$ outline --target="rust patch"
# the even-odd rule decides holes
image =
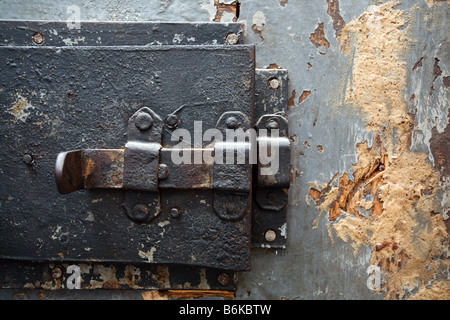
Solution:
[[[224,298],[225,300],[229,300],[234,298],[234,293],[233,291],[211,290],[167,290],[167,295],[170,297],[177,299],[187,299],[196,298],[215,297]]]
[[[432,129],[432,135],[430,141],[430,147],[434,160],[434,164],[435,168],[439,171],[441,179],[443,182],[449,177],[450,173],[450,156],[449,158],[450,150],[450,130],[448,125],[442,133],[438,133],[437,129],[434,126]]]
[[[342,30],[345,26],[346,24],[344,20],[340,14],[339,4],[339,0],[327,0],[328,7],[327,12],[331,17],[333,22],[333,26],[337,38],[341,36],[342,32]]]
[[[288,108],[294,108],[295,106],[296,90],[293,90],[291,94],[291,96],[288,100]]]
[[[258,28],[256,24],[253,24],[251,28],[254,33],[259,36],[260,40],[263,41],[264,41],[264,38],[262,33],[263,31],[262,29]]]
[[[412,71],[416,71],[416,69],[422,66],[423,57],[421,57],[414,65],[412,69]]]
[[[157,272],[154,278],[157,282],[159,288],[166,289],[170,288],[170,277],[169,270],[168,266],[159,266],[159,265],[156,267],[157,271]]]
[[[281,7],[285,7],[288,2],[288,0],[278,0],[279,4]]]
[[[430,87],[430,95],[433,93],[434,89],[434,83],[437,78],[442,75],[442,71],[438,64],[440,60],[437,58],[435,58],[433,68],[433,78],[432,83]]]
[[[216,12],[215,16],[213,20],[215,22],[220,22],[225,12],[231,13],[234,15],[233,22],[236,22],[238,17],[238,7],[239,5],[238,0],[228,4],[219,2],[219,0],[214,0],[214,5],[216,8]]]
[[[141,295],[144,301],[145,300],[169,300],[169,298],[166,292],[158,290],[150,290],[148,291],[143,291]]]
[[[313,45],[317,48],[319,48],[323,47],[325,50],[325,52],[319,51],[320,55],[325,55],[330,45],[328,41],[325,37],[324,28],[324,23],[319,23],[318,26],[313,33],[310,34],[310,40]]]
[[[281,69],[276,63],[272,63],[265,69]]]
[[[301,104],[311,93],[311,91],[307,90],[305,90],[305,92],[304,90],[298,100],[298,103]]]
[[[312,65],[309,61],[307,64],[308,72],[312,67]]]
[[[85,188],[121,188],[123,185],[123,177],[124,151],[121,149],[108,150],[96,149],[84,150],[82,160],[82,176]]]

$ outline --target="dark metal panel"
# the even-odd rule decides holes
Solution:
[[[182,263],[235,270],[249,269],[250,217],[248,211],[240,221],[224,221],[212,210],[213,192],[209,190],[199,191],[161,192],[161,214],[148,225],[132,223],[123,212],[124,192],[119,190],[85,190],[62,196],[57,193],[53,173],[56,156],[61,151],[83,149],[121,149],[127,141],[127,122],[136,110],[148,105],[164,119],[177,110],[182,120],[178,127],[193,131],[193,119],[203,121],[203,130],[214,127],[222,113],[229,110],[239,110],[250,117],[253,113],[254,50],[252,46],[165,46],[161,47],[1,47],[0,53],[3,58],[0,69],[3,75],[0,81],[1,126],[0,131],[0,158],[2,163],[0,195],[2,214],[0,241],[0,256],[5,259],[72,261],[171,263]],[[168,146],[178,144],[170,136],[173,129],[165,128],[161,144]],[[179,208],[181,213],[177,219],[168,215],[173,207]],[[32,162],[23,160],[24,155],[31,156]]]
[[[80,21],[81,29],[69,29],[67,23],[62,21],[27,21],[1,20],[0,25],[0,46],[29,46],[33,45],[56,46],[110,46],[133,45],[215,45],[226,44],[227,35],[233,33],[238,36],[238,43],[242,42],[242,25],[238,23],[188,23],[166,22],[162,23],[156,22],[102,22]]]

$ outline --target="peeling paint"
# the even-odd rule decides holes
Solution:
[[[285,8],[288,2],[288,0],[278,0],[279,4],[279,6],[283,9]]]
[[[30,109],[35,109],[28,101],[28,100],[19,94],[16,95],[16,100],[12,106],[8,111],[9,113],[15,117],[14,123],[15,122],[20,121],[24,123],[25,123],[27,119],[30,114]]]
[[[337,0],[327,0],[328,8],[327,12],[330,16],[332,19],[333,23],[333,27],[335,31],[336,38],[340,37],[342,33],[342,29],[344,28],[346,24],[340,13],[339,5],[339,1]]]
[[[298,100],[298,104],[300,105],[311,93],[311,91],[309,90],[304,90]]]
[[[427,160],[427,155],[409,151],[413,123],[403,96],[407,74],[405,54],[409,41],[407,24],[409,18],[406,12],[393,8],[400,2],[389,2],[379,6],[372,6],[358,18],[346,24],[338,38],[343,54],[354,52],[352,70],[351,85],[345,88],[345,105],[359,109],[367,125],[366,130],[375,133],[371,148],[365,141],[356,145],[358,161],[353,167],[353,178],[344,173],[339,176],[337,187],[331,187],[338,174],[322,189],[311,188],[308,196],[312,198],[322,213],[328,211],[328,218],[338,238],[352,246],[356,257],[363,246],[373,247],[369,263],[381,267],[384,277],[380,292],[385,293],[385,299],[402,299],[414,297],[415,292],[423,292],[425,286],[443,268],[448,268],[449,262],[438,258],[446,255],[449,237],[443,219],[441,204],[436,199],[436,194],[439,190],[439,174]],[[435,59],[433,82],[442,74]],[[413,66],[414,70],[421,67],[422,59]],[[449,292],[450,284],[440,284]],[[318,219],[312,227],[317,228]]]
[[[146,259],[150,263],[154,262],[153,256],[156,250],[156,247],[152,247],[148,252],[144,252],[140,250],[139,251],[138,253],[141,258]]]
[[[252,26],[251,28],[254,33],[257,34],[262,42],[264,41],[263,33],[266,23],[266,18],[264,12],[260,11],[256,11],[252,18]]]
[[[72,38],[68,38],[61,40],[68,46],[77,45],[81,43],[85,42],[85,37],[77,37],[77,38],[70,39]]]
[[[220,2],[219,0],[211,0],[201,4],[201,8],[208,11],[210,17],[209,21],[220,22],[237,22],[238,8],[239,4],[238,1],[224,1]]]
[[[330,45],[329,41],[325,38],[324,26],[324,22],[320,22],[314,32],[310,34],[310,40],[313,45],[317,48],[318,48],[318,53],[322,55],[326,54],[330,46]]]

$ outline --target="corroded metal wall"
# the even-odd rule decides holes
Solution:
[[[191,1],[172,0],[146,1],[54,1],[37,0],[33,1],[0,1],[0,19],[67,20],[67,6],[79,5],[82,20],[223,21],[238,21],[246,24],[245,43],[256,43],[256,64],[258,68],[284,68],[289,70],[290,89],[289,120],[292,145],[292,181],[290,200],[287,249],[270,253],[262,249],[252,251],[252,272],[239,274],[237,298],[275,299],[381,299],[450,298],[448,246],[449,242],[449,156],[448,104],[449,84],[448,1],[418,0],[392,1],[370,0],[242,0],[239,5],[234,1],[203,0]],[[142,297],[154,297],[153,292]]]

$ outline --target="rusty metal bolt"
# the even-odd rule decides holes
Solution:
[[[239,120],[232,116],[228,118],[227,117],[226,124],[229,129],[237,129],[240,125]]]
[[[180,214],[180,210],[178,208],[174,207],[172,208],[171,208],[170,212],[170,216],[173,218],[178,218]]]
[[[159,164],[158,167],[158,178],[162,180],[167,179],[169,172],[168,166],[165,164]]]
[[[227,43],[231,45],[234,45],[238,43],[239,39],[238,35],[234,33],[230,33],[232,34],[228,34],[226,38]]]
[[[266,125],[266,129],[271,130],[275,129],[279,129],[279,125],[277,121],[275,120],[269,120]]]
[[[32,35],[32,41],[36,44],[42,44],[44,39],[43,34],[38,32],[37,32]]]
[[[134,206],[131,213],[132,218],[137,221],[145,221],[149,216],[149,207],[143,204],[138,204]]]
[[[54,268],[53,268],[51,272],[52,278],[57,279],[59,279],[62,275],[63,273],[61,269],[62,268],[56,267]]]
[[[28,154],[24,154],[22,158],[22,160],[25,164],[29,165],[33,164],[34,160],[32,155]]]
[[[141,131],[146,131],[150,129],[152,127],[153,123],[153,119],[150,114],[149,114],[145,112],[142,112],[136,117],[135,122],[135,126]]]
[[[224,286],[228,284],[230,279],[229,278],[228,274],[224,273],[223,273],[219,275],[217,279],[220,284]]]
[[[166,125],[172,128],[177,126],[179,122],[179,121],[178,117],[174,114],[171,114],[166,118],[165,123]]]
[[[274,89],[278,89],[280,85],[280,81],[278,79],[274,78],[273,78],[269,80],[269,84],[270,88],[276,90]]]
[[[273,230],[270,229],[265,232],[265,239],[266,241],[271,242],[275,241],[276,237],[276,232]]]

